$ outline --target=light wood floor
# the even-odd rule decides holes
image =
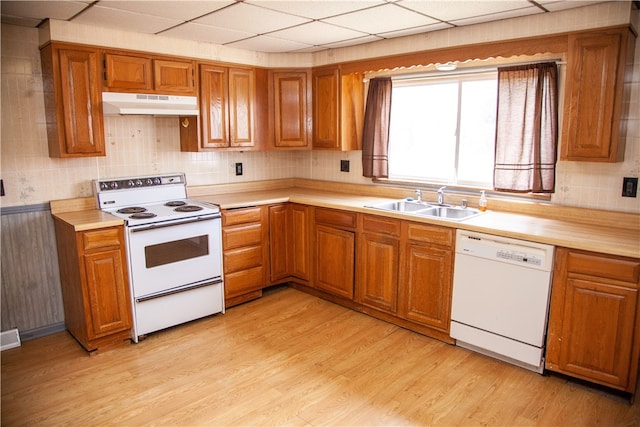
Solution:
[[[151,425],[314,425],[443,425],[640,426],[640,406],[614,396],[555,376],[543,376],[419,335],[289,288],[282,288],[266,293],[264,298],[228,310],[225,315],[219,315],[153,334],[139,344],[129,344],[89,357],[66,332],[23,343],[22,347],[2,352],[1,426],[29,425],[120,426]]]

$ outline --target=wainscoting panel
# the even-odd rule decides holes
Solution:
[[[3,208],[1,212],[1,331],[17,328],[24,340],[23,332],[33,335],[38,335],[37,331],[58,330],[63,328],[64,316],[55,235],[54,224],[48,204],[21,207]]]

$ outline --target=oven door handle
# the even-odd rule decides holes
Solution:
[[[219,284],[223,282],[221,278],[217,278],[211,281],[207,281],[203,282],[171,289],[164,291],[135,298],[135,302],[139,303],[163,297],[175,294],[192,290],[200,288]]]
[[[212,214],[208,216],[202,216],[194,218],[183,220],[177,220],[168,222],[160,223],[156,223],[144,225],[129,227],[130,232],[138,232],[152,230],[186,224],[199,222],[213,220],[221,218],[221,214]]]

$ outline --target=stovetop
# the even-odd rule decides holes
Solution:
[[[100,209],[125,220],[129,226],[162,222],[219,213],[219,208],[215,205],[187,198],[186,185],[186,179],[184,173],[173,173],[175,174],[152,175],[133,177],[114,178],[94,181],[94,187]]]

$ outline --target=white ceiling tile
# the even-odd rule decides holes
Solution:
[[[417,0],[400,0],[395,4],[427,15],[439,20],[446,21],[450,21],[485,15],[489,15],[501,12],[532,6],[532,4],[526,0],[435,0],[431,1]]]
[[[137,13],[97,6],[94,6],[72,20],[73,22],[88,25],[94,25],[99,27],[116,28],[120,30],[136,32],[149,34],[153,34],[170,27],[180,24],[182,21],[175,19],[145,15]]]
[[[163,36],[220,44],[224,44],[236,41],[255,36],[257,33],[252,33],[216,27],[194,23],[186,23],[160,33]]]
[[[586,6],[598,3],[602,3],[602,1],[590,1],[574,0],[570,1],[546,0],[537,1],[545,8],[550,11],[556,11],[568,9],[570,8]]]
[[[313,46],[293,41],[284,40],[262,35],[227,44],[227,46],[261,52],[268,52],[272,53],[277,52],[288,52],[299,51]]]
[[[284,12],[299,16],[317,20],[379,5],[384,4],[384,0],[293,0],[247,0],[245,3],[257,5],[267,8]]]
[[[339,42],[326,44],[322,47],[329,48],[337,48],[357,45],[372,42],[379,41],[383,38],[373,35],[366,36],[354,39],[346,40]]]
[[[87,7],[90,2],[86,1],[9,1],[1,0],[0,7],[3,15],[36,19],[39,21],[48,18],[63,20],[67,20]]]
[[[506,11],[499,13],[492,14],[488,16],[479,16],[465,19],[457,20],[453,20],[449,22],[453,24],[459,26],[468,25],[485,22],[489,19],[489,20],[494,21],[528,15],[545,12],[534,6],[529,7],[515,10]]]
[[[194,19],[233,4],[235,0],[186,0],[176,1],[154,0],[137,0],[133,1],[111,0],[101,0],[99,4],[101,6],[155,16],[178,19],[185,21]]]
[[[15,17],[6,15],[2,15],[1,20],[2,25],[3,24],[30,27],[34,28],[38,26],[42,20],[40,19],[29,18]]]
[[[386,33],[381,33],[376,35],[386,38],[391,38],[412,35],[449,28],[454,26],[443,22],[438,22],[430,25],[411,28],[407,28],[402,30],[388,32]]]
[[[343,40],[352,39],[364,36],[364,33],[335,26],[317,21],[309,23],[275,32],[269,34],[270,36],[287,40],[296,40],[300,42],[312,45],[321,45],[338,42]]]
[[[258,34],[262,34],[283,28],[302,24],[309,21],[308,19],[266,9],[253,5],[241,3],[237,3],[231,6],[215,12],[195,20],[194,22],[209,25],[243,31],[250,31]]]
[[[373,34],[400,30],[409,27],[424,26],[438,21],[415,12],[399,7],[394,4],[389,3],[384,5],[331,18],[324,20],[325,22],[350,28],[360,31]]]

